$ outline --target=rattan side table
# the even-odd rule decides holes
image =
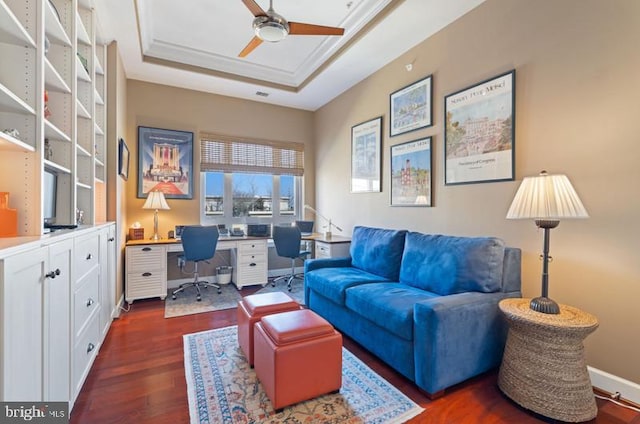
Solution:
[[[592,419],[598,414],[595,398],[585,362],[583,340],[599,326],[596,317],[571,306],[560,305],[560,314],[545,314],[531,310],[529,306],[530,299],[506,299],[499,302],[499,307],[506,317],[509,325],[509,330],[504,354],[498,377],[498,385],[504,394],[523,407],[547,417],[568,422],[580,422]]]

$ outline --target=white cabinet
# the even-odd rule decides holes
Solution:
[[[342,241],[336,242],[315,240],[315,258],[326,258],[349,257],[350,255],[350,241]]]
[[[68,401],[72,407],[99,349],[110,323],[102,313],[103,293],[115,293],[115,261],[109,262],[109,251],[112,245],[108,236],[115,226],[110,225],[73,231],[55,236],[33,237],[23,243],[0,250],[0,401]]]
[[[115,313],[116,279],[115,273],[116,267],[116,262],[115,223],[99,231],[100,269],[100,293],[99,295],[101,307],[100,312],[100,328],[103,339],[105,337]]]
[[[134,300],[155,297],[159,297],[165,300],[167,293],[167,249],[166,245],[159,244],[157,245],[135,245],[126,247],[126,283],[125,300],[131,304]]]
[[[69,331],[72,240],[65,240],[46,246],[42,246],[2,259],[1,291],[2,305],[2,337],[0,341],[2,349],[2,388],[0,395],[1,401],[60,401],[69,400],[70,378],[69,368],[70,330]]]
[[[238,289],[247,286],[260,284],[264,285],[267,283],[268,273],[267,240],[254,240],[238,241],[236,250],[232,250],[232,263],[233,269],[232,280]]]

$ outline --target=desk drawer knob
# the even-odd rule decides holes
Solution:
[[[255,263],[250,263],[249,266],[254,267],[258,264]]]
[[[142,276],[147,277],[152,276],[152,273],[148,272],[146,272],[142,274]]]
[[[141,249],[142,251],[147,252],[152,250],[152,248],[150,247],[145,247]]]
[[[92,298],[88,298],[86,304],[87,307],[89,307],[93,305],[94,304],[94,300]]]
[[[89,343],[87,347],[87,353],[89,353],[95,349],[95,345],[93,343]]]

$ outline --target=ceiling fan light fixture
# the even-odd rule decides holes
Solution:
[[[277,14],[272,12],[267,16],[260,16],[255,19],[253,23],[254,34],[263,41],[276,42],[283,40],[289,34],[289,26],[286,20]]]

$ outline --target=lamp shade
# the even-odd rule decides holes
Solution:
[[[525,177],[518,190],[507,213],[507,219],[557,220],[571,218],[588,218],[588,214],[577,194],[566,175],[550,175],[543,171],[537,176]]]
[[[147,198],[143,206],[143,209],[168,210],[171,209],[170,208],[165,199],[163,192],[159,191],[153,191],[149,193]]]

